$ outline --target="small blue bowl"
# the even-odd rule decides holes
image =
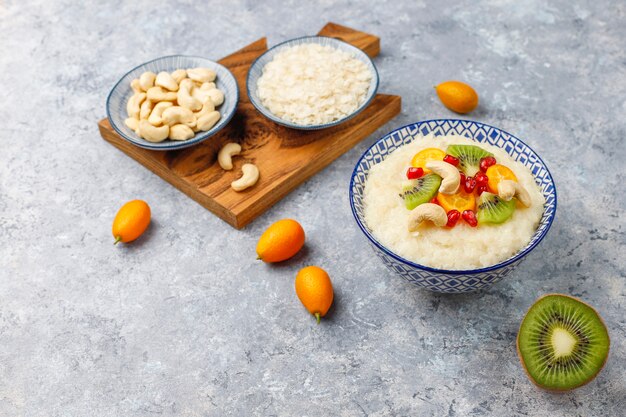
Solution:
[[[514,269],[521,261],[546,235],[554,219],[557,205],[557,197],[554,181],[546,165],[534,151],[518,138],[500,129],[474,121],[450,119],[440,119],[419,122],[402,127],[391,132],[374,143],[360,158],[353,172],[350,185],[350,201],[352,212],[357,223],[378,256],[389,269],[411,283],[435,292],[448,293],[463,293],[486,289],[502,279]],[[481,143],[487,143],[501,148],[514,159],[530,169],[546,200],[542,217],[538,228],[527,245],[512,257],[498,264],[484,268],[468,270],[449,270],[433,268],[412,262],[396,254],[382,244],[373,236],[364,219],[364,188],[370,168],[381,162],[396,149],[431,133],[438,137],[450,134],[461,135]]]
[[[205,58],[193,56],[174,55],[159,58],[139,65],[124,75],[115,85],[109,94],[106,105],[107,115],[111,125],[120,136],[135,145],[146,149],[164,151],[183,149],[197,144],[214,135],[229,123],[235,113],[239,97],[237,81],[231,72],[223,65]],[[125,125],[124,121],[128,116],[126,112],[126,106],[128,99],[134,94],[129,84],[133,79],[138,78],[143,72],[150,71],[157,73],[164,71],[172,72],[177,69],[197,68],[195,67],[206,67],[216,72],[217,76],[215,83],[217,87],[224,92],[224,103],[216,109],[221,113],[221,118],[213,128],[205,132],[198,132],[194,137],[184,141],[175,141],[167,139],[162,142],[154,143],[141,138],[132,130]]]
[[[250,100],[254,107],[267,118],[278,124],[291,128],[301,130],[317,130],[332,127],[340,124],[354,117],[368,106],[375,96],[377,92],[379,83],[379,78],[377,70],[374,64],[368,55],[358,48],[343,41],[333,38],[321,36],[306,36],[283,42],[271,48],[253,62],[249,70],[247,77],[247,93]],[[257,92],[257,83],[266,64],[273,60],[276,54],[287,48],[307,43],[316,43],[325,46],[330,46],[345,52],[351,53],[355,58],[365,63],[371,72],[372,76],[367,95],[362,105],[356,109],[353,113],[331,123],[316,125],[299,125],[280,118],[274,114],[262,104]]]

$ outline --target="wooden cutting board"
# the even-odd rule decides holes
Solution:
[[[218,61],[231,70],[238,82],[240,99],[235,116],[227,126],[216,135],[193,147],[176,151],[161,152],[143,149],[133,145],[118,135],[112,128],[107,118],[99,122],[100,132],[103,138],[236,228],[242,228],[260,215],[303,182],[324,168],[337,158],[399,113],[401,109],[401,97],[392,95],[378,94],[367,108],[354,118],[335,127],[314,131],[293,130],[279,125],[267,119],[252,106],[246,93],[246,79],[248,70],[253,61],[268,49],[266,39],[263,38]],[[341,39],[361,49],[371,57],[378,55],[380,50],[380,41],[378,37],[329,22],[318,34]],[[245,163],[255,163],[259,169],[261,177],[255,186],[242,192],[233,191],[229,184],[241,175],[241,166]],[[231,172],[222,170],[216,160],[217,153],[222,145],[232,141],[240,143],[243,150],[241,155],[234,158],[234,168]]]

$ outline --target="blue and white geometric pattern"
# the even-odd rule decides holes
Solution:
[[[554,219],[557,205],[557,196],[553,179],[547,167],[538,155],[522,141],[509,133],[483,123],[465,120],[447,119],[439,119],[414,123],[400,128],[391,132],[379,140],[362,155],[353,172],[350,187],[350,201],[353,214],[360,228],[364,232],[376,254],[390,270],[396,273],[409,282],[436,292],[449,293],[460,293],[476,291],[487,288],[501,280],[517,266],[521,261],[546,235]],[[418,264],[405,259],[386,248],[373,236],[364,221],[363,204],[363,193],[369,169],[384,160],[386,156],[398,148],[431,133],[437,136],[452,134],[461,135],[479,142],[487,143],[503,149],[514,159],[529,168],[541,189],[546,201],[540,224],[528,245],[508,260],[489,267],[471,270],[448,270],[433,268]]]
[[[140,65],[126,73],[116,84],[112,89],[107,99],[106,109],[108,118],[111,125],[120,136],[137,146],[147,149],[165,151],[182,149],[199,143],[214,135],[224,127],[225,127],[235,114],[239,98],[239,92],[237,82],[232,73],[223,65],[205,58],[193,56],[174,55],[158,58]],[[194,137],[184,141],[167,140],[157,143],[150,142],[140,137],[132,130],[126,126],[124,122],[127,117],[126,104],[133,92],[129,85],[132,80],[139,77],[143,72],[150,71],[157,73],[163,71],[172,72],[177,69],[197,68],[198,67],[209,68],[217,73],[217,77],[215,81],[217,87],[224,92],[224,103],[216,109],[221,115],[221,119],[209,131],[196,133]]]

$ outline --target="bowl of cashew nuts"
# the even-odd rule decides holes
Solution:
[[[239,95],[236,79],[227,68],[218,63],[202,57],[177,55],[159,58],[140,65],[127,73],[115,84],[107,99],[107,115],[111,125],[118,134],[135,145],[146,149],[167,151],[180,149],[195,145],[211,137],[224,127],[232,119],[237,106]]]

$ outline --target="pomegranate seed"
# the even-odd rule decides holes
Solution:
[[[439,205],[439,203],[436,197],[435,197],[431,199],[430,202],[430,203]]]
[[[479,196],[488,189],[486,185],[479,185],[476,187],[476,191],[478,195]]]
[[[458,221],[461,216],[461,213],[457,210],[453,209],[447,213],[448,221],[446,225],[448,227],[454,227]]]
[[[464,190],[468,193],[472,193],[474,190],[477,184],[476,180],[472,177],[466,177],[464,182],[463,184]]]
[[[481,171],[486,172],[489,167],[497,163],[495,158],[491,156],[488,156],[481,159],[479,165]]]
[[[458,166],[460,161],[459,160],[459,159],[451,155],[446,154],[443,159],[443,161],[448,163],[454,166]]]
[[[479,186],[482,185],[486,185],[488,182],[488,176],[481,172],[478,172],[474,177],[474,178]]]
[[[472,210],[464,210],[462,214],[463,219],[472,227],[476,227],[478,223],[476,217],[475,212]]]
[[[408,179],[417,179],[423,176],[424,172],[422,168],[416,167],[409,167],[407,171],[406,175]]]
[[[462,172],[460,172],[460,183],[462,186],[465,182],[466,181],[466,177],[464,173]]]

